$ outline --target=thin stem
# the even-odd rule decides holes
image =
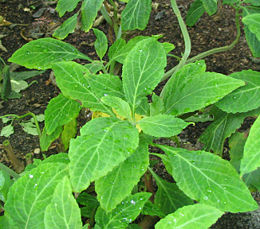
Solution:
[[[106,9],[104,5],[101,7],[101,12],[104,18],[111,27],[113,27],[113,23],[109,15],[109,14]]]
[[[0,163],[0,170],[1,170],[7,173],[15,179],[17,179],[21,176],[20,175],[11,169],[4,165],[5,164]]]

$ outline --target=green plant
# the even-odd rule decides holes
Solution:
[[[155,229],[166,228],[208,228],[225,212],[241,212],[252,211],[258,208],[246,184],[256,186],[257,177],[255,173],[260,164],[259,158],[259,116],[252,127],[248,137],[237,151],[231,146],[233,158],[230,162],[221,158],[221,150],[224,140],[237,130],[246,116],[258,116],[260,104],[258,92],[260,72],[250,70],[234,73],[229,76],[213,72],[207,72],[205,62],[200,60],[204,55],[188,60],[191,44],[186,26],[181,16],[175,0],[170,0],[173,10],[178,19],[185,41],[185,51],[178,65],[167,73],[164,72],[167,54],[175,48],[172,44],[159,42],[160,36],[147,37],[139,35],[128,41],[119,36],[108,50],[106,34],[97,29],[93,30],[97,38],[95,48],[100,60],[95,61],[68,44],[51,38],[43,38],[30,42],[14,53],[10,60],[28,68],[53,70],[61,94],[51,100],[45,111],[45,125],[41,138],[41,148],[46,151],[49,145],[67,128],[66,133],[73,132],[78,114],[82,108],[88,108],[93,112],[101,112],[101,116],[86,123],[80,130],[80,135],[75,138],[71,134],[68,153],[53,155],[29,168],[14,183],[9,190],[4,207],[5,213],[0,222],[7,228],[57,228],[139,228],[133,221],[139,216],[139,226],[154,220],[144,220],[146,215],[163,218],[155,225]],[[212,149],[216,154],[206,151],[190,151],[182,148],[159,144],[157,139],[175,136],[192,123],[184,120],[194,120],[196,112],[207,107],[208,113],[214,115],[213,135],[208,129],[200,139],[211,142],[205,145],[208,150]],[[151,1],[129,0],[122,14],[122,30],[143,29],[147,24],[150,12]],[[176,183],[171,183],[158,176],[149,165],[149,153],[161,158],[168,172],[174,179]],[[170,76],[160,95],[153,94],[154,90],[161,80]],[[92,10],[91,20],[83,27],[90,28],[103,1],[96,1],[100,5]],[[65,1],[59,0],[57,8],[59,12],[71,11],[71,5],[66,8]],[[115,74],[118,63],[122,64],[122,80]],[[74,59],[88,60],[90,64],[82,65],[72,61]],[[157,147],[162,153],[149,152],[149,145]],[[82,9],[94,6],[87,0],[82,3]],[[159,188],[155,192],[151,184],[151,175]],[[147,11],[132,11],[133,7],[143,6]],[[231,145],[238,141],[239,137],[230,138]],[[107,52],[109,61],[105,62],[103,58]],[[82,226],[81,215],[87,219]],[[207,2],[215,5],[218,1],[212,0]],[[239,174],[233,166],[241,168]],[[74,9],[79,1],[73,1]],[[239,1],[231,1],[235,6]],[[251,103],[244,102],[251,98]],[[141,17],[147,13],[148,17]],[[152,94],[151,99],[146,98]],[[113,5],[114,1],[108,1]],[[82,206],[80,210],[78,203]]]

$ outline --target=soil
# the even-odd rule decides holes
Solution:
[[[44,5],[44,1],[22,0],[0,0],[0,15],[7,21],[12,23],[9,25],[1,26],[0,35],[6,35],[1,40],[3,46],[7,49],[6,51],[0,50],[0,56],[7,62],[9,57],[20,47],[35,38],[51,36],[53,29],[59,25],[66,18],[59,18],[54,5]],[[224,6],[220,14],[216,16],[210,17],[205,14],[194,27],[190,27],[189,31],[192,42],[192,48],[191,57],[210,49],[231,44],[235,38],[236,32],[234,17],[235,12],[231,7]],[[38,82],[22,92],[22,98],[5,101],[0,101],[0,115],[11,114],[23,115],[29,111],[38,114],[43,114],[49,100],[59,94],[59,89],[49,81],[50,72],[49,70],[37,77],[31,78],[28,82],[35,80]],[[164,37],[160,40],[173,43],[176,47],[174,54],[180,56],[183,51],[184,44],[176,18],[171,10],[170,1],[162,0],[153,0],[154,3],[158,3],[157,7],[153,8],[148,27],[145,31],[137,32],[135,34],[149,35],[162,34]],[[253,62],[243,32],[238,44],[231,51],[215,54],[206,58],[207,70],[226,74],[247,69],[260,70],[260,66]],[[21,160],[25,161],[25,155],[30,154],[34,158],[43,158],[43,152],[39,152],[39,140],[37,136],[33,136],[24,132],[18,122],[15,123],[15,133],[8,138],[16,154]],[[251,229],[260,228],[260,210],[251,213],[237,214],[225,214],[212,228],[235,229]],[[73,34],[69,35],[65,40],[76,47],[82,52],[95,59],[95,54],[93,44],[95,38],[92,32],[85,33],[77,29]],[[208,124],[202,123],[201,124],[185,129],[181,136],[181,140],[187,147],[191,147],[197,149],[201,147],[196,141]],[[184,17],[192,0],[180,0],[177,3]],[[4,153],[3,149],[0,148],[0,161],[10,166],[9,162]],[[54,143],[46,155],[59,152],[59,144]],[[177,64],[175,58],[169,58],[167,69],[168,70]],[[82,113],[79,118],[79,122],[82,126],[86,121],[85,114]],[[108,30],[108,25],[104,23],[98,26],[106,33]],[[159,172],[164,176],[168,176],[163,168],[157,168]],[[244,124],[246,130],[250,127],[251,122]],[[0,131],[5,125],[0,121]],[[0,137],[0,145],[5,139],[4,137]],[[26,70],[20,67],[19,71]]]

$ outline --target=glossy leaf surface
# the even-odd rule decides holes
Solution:
[[[95,49],[100,59],[102,60],[102,59],[106,53],[106,52],[108,48],[108,43],[106,35],[100,30],[96,29],[93,28],[94,33],[97,39],[96,40],[94,44]]]

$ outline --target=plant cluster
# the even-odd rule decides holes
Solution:
[[[97,228],[139,228],[155,220],[155,229],[172,228],[208,228],[225,212],[244,212],[256,210],[258,206],[252,197],[249,190],[260,190],[259,178],[260,154],[260,90],[260,73],[249,69],[226,76],[219,73],[206,71],[206,65],[202,58],[212,54],[230,49],[238,42],[240,34],[239,18],[241,15],[248,44],[254,57],[260,57],[260,5],[258,0],[224,0],[222,4],[228,4],[234,7],[236,11],[237,38],[231,45],[210,50],[190,59],[191,43],[188,32],[175,0],[171,0],[171,6],[178,20],[185,42],[185,49],[179,64],[169,71],[165,72],[168,54],[174,50],[174,44],[160,41],[160,36],[136,36],[130,40],[126,40],[126,32],[135,29],[143,30],[147,26],[151,10],[151,0],[128,0],[119,18],[118,13],[118,1],[90,0],[59,0],[56,9],[60,16],[75,9],[80,2],[80,10],[67,20],[54,34],[55,38],[63,39],[76,28],[77,22],[86,33],[91,29],[99,11],[114,31],[115,41],[109,48],[106,35],[100,29],[92,28],[96,36],[95,49],[100,60],[93,60],[69,44],[53,38],[43,38],[29,42],[13,54],[9,61],[13,62],[31,69],[45,70],[52,69],[61,93],[50,101],[45,112],[45,126],[40,137],[41,150],[46,151],[52,142],[61,136],[68,152],[50,156],[42,161],[37,161],[25,170],[18,178],[4,170],[0,171],[1,181],[0,191],[5,215],[0,217],[0,224],[4,228]],[[197,112],[206,112],[215,118],[199,139],[204,145],[204,149],[196,151],[160,144],[157,139],[176,137],[186,126],[194,124]],[[188,11],[186,21],[187,25],[193,26],[205,11],[211,16],[216,13],[221,1],[213,0],[195,0]],[[164,164],[168,173],[173,177],[174,183],[164,180],[153,171],[149,155],[154,155],[160,158]],[[102,117],[94,118],[81,127],[79,135],[75,137],[77,120],[80,110],[88,107],[93,113],[99,112]],[[247,136],[236,131],[241,125],[244,119],[250,116],[257,117]],[[224,140],[229,138],[231,161],[222,159]],[[160,95],[153,93],[160,81],[169,78]],[[149,152],[149,146],[157,147],[161,153]],[[153,177],[158,188],[155,192],[150,184]],[[90,64],[79,64],[75,59],[88,60]],[[105,54],[109,60],[104,60]]]

